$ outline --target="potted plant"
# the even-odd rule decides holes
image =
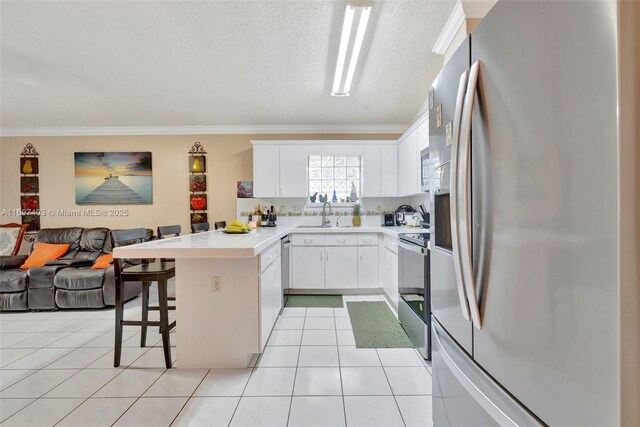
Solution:
[[[361,221],[360,212],[361,207],[359,203],[356,203],[353,208],[353,213],[352,224],[354,227],[358,227],[361,225]]]

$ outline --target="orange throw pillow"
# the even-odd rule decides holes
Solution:
[[[111,262],[113,259],[113,255],[111,254],[104,254],[106,255],[99,256],[96,260],[91,268],[92,269],[105,269],[109,267]]]
[[[21,267],[21,269],[27,269],[33,267],[39,267],[44,266],[46,262],[60,258],[62,256],[68,251],[70,244],[51,244],[39,242],[36,242],[33,251],[25,262]]]

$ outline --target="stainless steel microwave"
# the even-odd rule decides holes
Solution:
[[[433,168],[430,162],[429,153],[429,149],[427,148],[421,151],[420,174],[420,186],[422,192],[427,192],[431,190],[433,172]]]

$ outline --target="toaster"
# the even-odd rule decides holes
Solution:
[[[394,218],[394,214],[382,214],[382,226],[394,226],[395,224]]]

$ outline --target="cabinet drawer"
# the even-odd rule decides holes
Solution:
[[[295,246],[325,246],[325,236],[321,234],[292,234],[292,244]]]
[[[378,235],[374,233],[359,233],[358,236],[358,245],[361,246],[370,246],[377,245],[378,243]]]
[[[325,246],[355,246],[358,244],[358,240],[356,234],[352,233],[346,233],[342,234],[329,234],[325,235]]]
[[[260,273],[264,272],[266,268],[268,268],[273,262],[275,260],[280,256],[281,252],[281,246],[280,242],[278,242],[268,248],[260,254]]]

